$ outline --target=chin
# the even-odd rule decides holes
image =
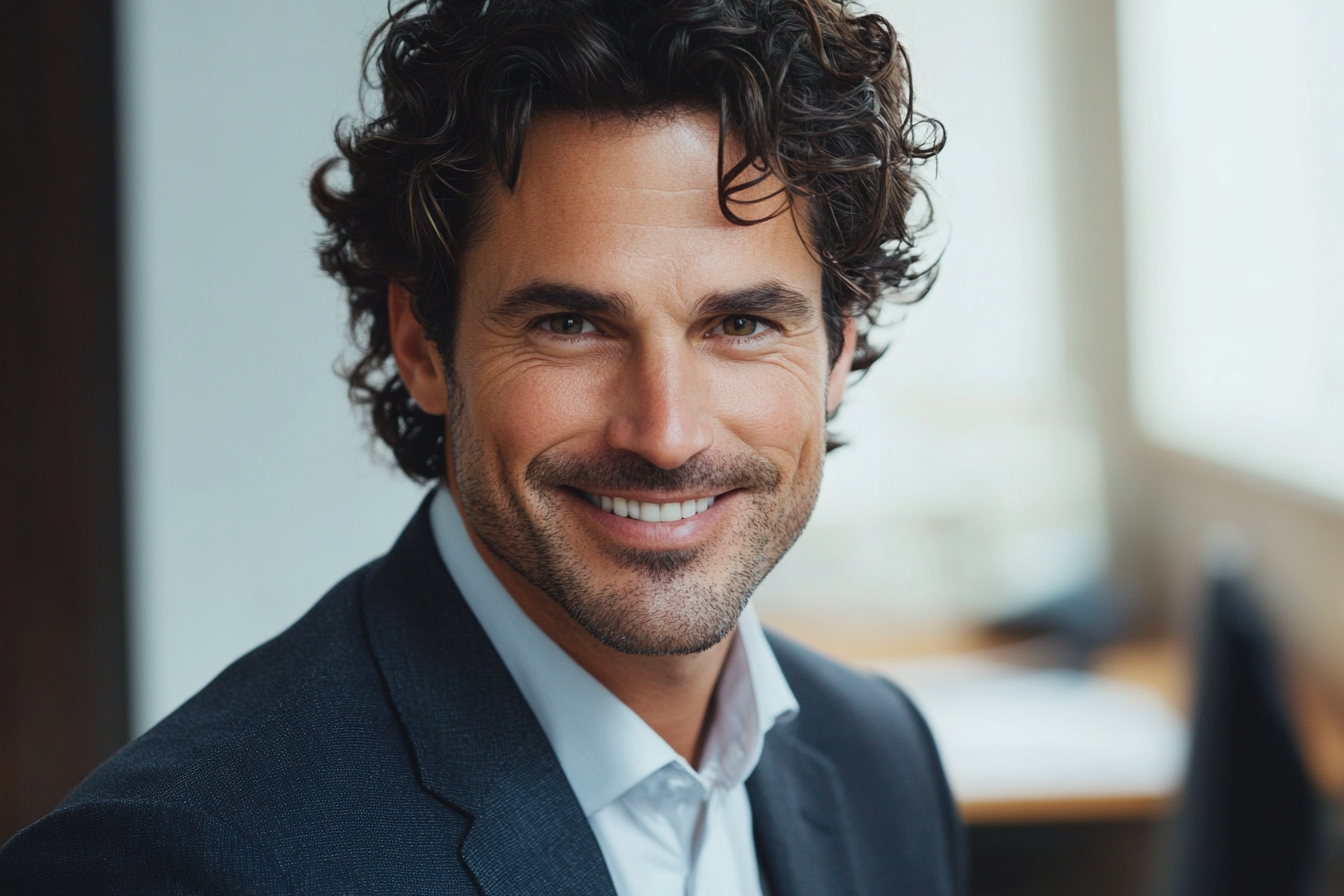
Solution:
[[[718,644],[733,631],[743,609],[768,569],[760,552],[756,563],[739,562],[725,572],[721,567],[712,574],[699,568],[708,560],[701,552],[668,552],[640,551],[636,557],[620,556],[622,572],[603,582],[606,577],[588,563],[553,564],[541,581],[533,582],[596,640],[616,650],[635,655],[679,655],[699,653]]]

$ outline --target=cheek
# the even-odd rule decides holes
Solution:
[[[509,474],[520,474],[532,459],[555,445],[576,440],[600,429],[600,410],[601,380],[591,372],[537,363],[513,361],[493,368],[483,366],[464,388],[467,392],[466,409],[484,451],[497,459]]]
[[[737,365],[713,380],[712,400],[719,423],[736,438],[758,451],[796,460],[824,445],[824,401],[825,377],[803,366],[786,363]]]

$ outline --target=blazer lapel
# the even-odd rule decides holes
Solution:
[[[403,722],[423,788],[473,819],[461,848],[461,858],[486,896],[616,896],[597,841],[538,722],[442,563],[429,523],[427,499],[389,554],[371,572],[364,594],[364,617],[372,651],[381,670],[392,701]]]
[[[850,850],[853,839],[847,831],[848,817],[836,772],[831,762],[791,733],[789,724],[770,731],[759,764],[746,784],[751,805],[758,859],[771,896],[859,896],[854,858]]]

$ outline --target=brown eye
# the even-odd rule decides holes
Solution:
[[[730,316],[725,318],[721,326],[725,335],[732,337],[744,337],[754,335],[759,327],[760,323],[756,318],[745,316]]]
[[[560,314],[551,316],[548,320],[549,329],[554,333],[561,335],[573,336],[592,331],[595,329],[586,319],[579,315],[573,314]]]

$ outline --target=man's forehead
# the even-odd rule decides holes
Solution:
[[[511,207],[526,214],[539,206],[556,217],[614,223],[641,223],[637,216],[644,211],[652,221],[670,207],[685,224],[703,227],[731,226],[718,211],[718,119],[700,111],[680,110],[634,119],[614,115],[593,117],[576,114],[551,114],[540,116],[529,128],[515,190],[505,194],[501,188],[493,199],[501,212]]]
[[[687,110],[635,119],[554,114],[539,117],[529,132],[515,190],[507,191],[498,183],[487,200],[486,227],[462,259],[463,280],[497,299],[532,282],[549,282],[580,286],[593,292],[628,295],[641,300],[656,292],[676,293],[682,302],[696,302],[711,292],[746,288],[766,282],[788,282],[797,292],[819,296],[820,268],[789,213],[749,227],[727,221],[718,203],[718,116]],[[747,209],[763,217],[784,200],[780,197]],[[779,188],[777,182],[759,191],[763,196]]]

